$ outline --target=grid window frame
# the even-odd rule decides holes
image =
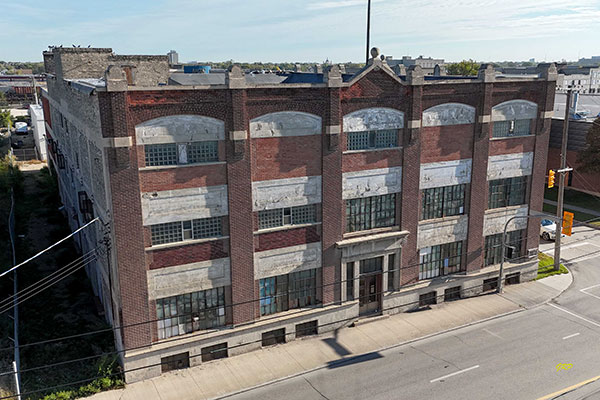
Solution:
[[[458,184],[458,185],[430,188],[422,190],[421,211],[421,220],[425,220],[465,214],[465,208],[467,184]]]
[[[258,211],[258,230],[298,225],[317,223],[317,204],[309,204],[307,205],[266,210]]]
[[[287,274],[259,279],[260,313],[261,316],[269,315],[293,309],[309,307],[318,304],[317,296],[317,269],[310,269]]]
[[[346,147],[348,151],[367,150],[381,149],[398,147],[398,129],[383,129],[381,130],[374,130],[350,132],[346,133],[347,142]]]
[[[507,232],[507,236],[505,240],[505,261],[515,260],[523,256],[523,239],[527,237],[526,229],[521,229]],[[499,264],[501,262],[502,250],[502,233],[485,236],[484,247],[484,266]]]
[[[488,205],[488,209],[492,209],[527,204],[527,186],[529,182],[529,176],[521,176],[519,177],[515,177],[499,179],[489,181]]]
[[[463,256],[464,244],[462,240],[457,242],[445,243],[440,245],[430,246],[420,249],[419,280],[425,280],[460,272],[465,271],[466,267],[463,261]],[[422,251],[428,249],[426,253]]]
[[[225,286],[158,299],[156,301],[156,307],[158,338],[160,340],[175,336],[178,336],[197,331],[221,327],[226,325],[226,311]]]
[[[187,165],[191,165],[215,162],[219,162],[218,141],[197,141],[185,143],[170,143],[150,144],[144,145],[145,157],[145,166],[164,166]]]
[[[211,217],[207,218],[181,221],[150,225],[151,231],[151,242],[152,246],[172,243],[176,243],[202,239],[217,238],[223,236],[222,225],[222,217]]]
[[[527,136],[531,135],[531,127],[532,119],[514,119],[512,120],[498,121],[494,121],[492,131],[492,137],[497,138],[514,137]]]
[[[396,225],[396,193],[393,193],[384,195],[358,198],[345,200],[346,210],[346,233],[364,231],[378,228],[389,227]]]

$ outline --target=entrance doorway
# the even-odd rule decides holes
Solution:
[[[382,286],[382,277],[383,257],[377,257],[360,261],[359,298],[359,315],[366,315],[381,312]]]

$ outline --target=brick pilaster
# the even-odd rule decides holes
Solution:
[[[253,255],[254,247],[253,238],[251,160],[249,139],[231,140],[235,137],[229,134],[227,149],[227,181],[228,185],[231,279],[232,285],[233,325],[254,320],[257,315],[258,304],[249,300],[258,299],[254,278]],[[232,132],[247,131],[246,89],[231,89],[230,94],[230,102],[227,131]]]

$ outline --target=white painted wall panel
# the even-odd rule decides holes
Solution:
[[[418,234],[417,238],[418,242],[417,246],[420,248],[466,240],[468,231],[468,215],[460,215],[462,216],[450,217],[428,221],[420,221],[418,228]]]
[[[422,125],[424,127],[464,124],[472,124],[475,120],[475,108],[466,104],[454,103],[445,103],[429,108],[423,112]]]
[[[320,117],[308,113],[287,111],[288,112],[279,112],[267,114],[254,119],[250,121],[250,138],[256,138],[278,137],[295,136],[318,135],[322,134],[322,123]]]
[[[321,176],[312,176],[308,177],[303,177],[273,180],[252,182],[253,206],[253,210],[258,211],[270,209],[274,209],[312,204],[316,204],[321,202]]]
[[[293,246],[260,252],[254,253],[254,267],[255,279],[259,279],[286,274],[321,267],[321,242]]]
[[[383,195],[393,193],[397,193],[401,192],[402,186],[402,167],[393,167],[391,168],[375,169],[343,173],[342,179],[343,183],[343,199],[349,199]]]
[[[472,163],[472,159],[462,159],[462,160],[439,162],[421,164],[420,175],[420,188],[424,189],[470,183],[471,179]]]
[[[402,129],[404,126],[404,113],[395,109],[387,108],[366,108],[348,114],[343,117],[343,132],[351,132],[371,130],[392,129]]]
[[[227,215],[228,213],[228,204],[227,185],[214,186],[164,191],[149,193],[142,193],[141,197],[143,224],[148,225],[170,222]]]
[[[483,232],[484,236],[492,235],[502,233],[504,229],[504,226],[509,219],[517,215],[524,216],[528,214],[528,205],[522,205],[524,206],[502,208],[486,210],[484,218],[484,223]],[[519,218],[510,222],[507,228],[507,232],[527,228],[528,219],[524,218]]]
[[[533,119],[537,118],[537,111],[538,107],[536,103],[524,100],[509,100],[511,101],[504,102],[497,105],[492,108],[492,121],[502,121],[520,119]]]
[[[147,271],[149,295],[151,300],[199,291],[219,287],[231,285],[230,275],[230,261],[229,257],[218,259],[176,266],[151,270]]]
[[[224,121],[208,117],[195,115],[174,115],[172,116],[162,117],[150,120],[136,126],[136,145],[170,143],[180,142],[181,143],[197,141],[204,141],[225,140]]]
[[[488,162],[487,179],[491,180],[523,176],[527,176],[532,174],[533,160],[533,152],[528,152],[526,153],[519,153],[490,156]]]

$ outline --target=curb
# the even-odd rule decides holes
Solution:
[[[552,302],[572,286],[574,281],[574,276],[570,269],[569,272],[573,278],[569,286],[561,291],[555,296],[547,300],[533,306],[526,308],[520,305],[518,309],[457,326],[412,339],[389,346],[381,348],[368,352],[359,354],[346,358],[336,360],[324,365],[303,371],[284,377],[279,378],[250,387],[246,388],[220,396],[208,398],[208,400],[214,400],[225,399],[240,394],[301,376],[326,368],[343,366],[346,363],[352,362],[374,352],[384,351],[410,344],[464,328],[476,325],[536,308],[551,302]]]
[[[313,372],[326,368],[343,366],[346,363],[352,362],[374,352],[384,351],[434,337],[457,330],[486,322],[496,319],[515,314],[529,310],[520,306],[518,309],[482,319],[447,329],[442,331],[436,332],[389,346],[377,349],[372,351],[351,356],[351,357],[336,360],[327,364],[303,371],[284,377],[276,379],[220,396],[208,398],[210,400],[215,400],[228,398],[233,396],[251,391],[256,389],[288,380]],[[553,299],[546,301],[533,307],[537,307],[546,303]]]

